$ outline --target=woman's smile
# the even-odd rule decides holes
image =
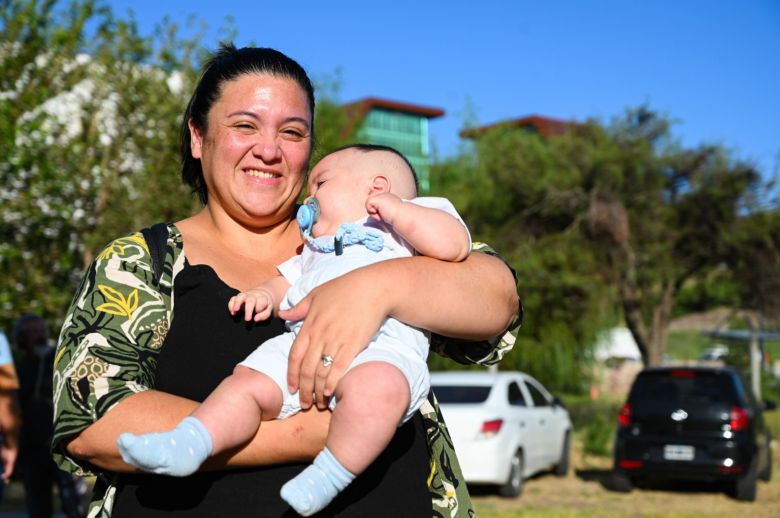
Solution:
[[[244,169],[243,173],[255,179],[262,180],[275,180],[279,179],[281,175],[273,172],[265,171],[257,169]]]

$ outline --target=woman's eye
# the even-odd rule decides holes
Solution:
[[[303,131],[296,129],[288,128],[290,129],[286,129],[282,130],[282,134],[288,137],[296,139],[301,139],[305,137],[305,133]]]

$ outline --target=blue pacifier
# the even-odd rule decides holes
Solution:
[[[309,198],[299,208],[296,215],[296,220],[300,228],[304,234],[310,234],[313,227],[320,215],[320,206],[316,198]]]

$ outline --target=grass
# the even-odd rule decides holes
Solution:
[[[676,360],[696,360],[706,348],[712,346],[715,342],[712,338],[705,336],[700,331],[686,330],[670,331],[668,335],[667,354],[672,358]]]
[[[772,434],[772,437],[776,439],[780,438],[780,409],[776,409],[772,411],[768,411],[764,412],[764,417],[767,424]]]

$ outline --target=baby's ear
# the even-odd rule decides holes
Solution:
[[[382,175],[378,175],[373,177],[371,185],[371,190],[370,194],[372,195],[390,192],[390,179]]]

